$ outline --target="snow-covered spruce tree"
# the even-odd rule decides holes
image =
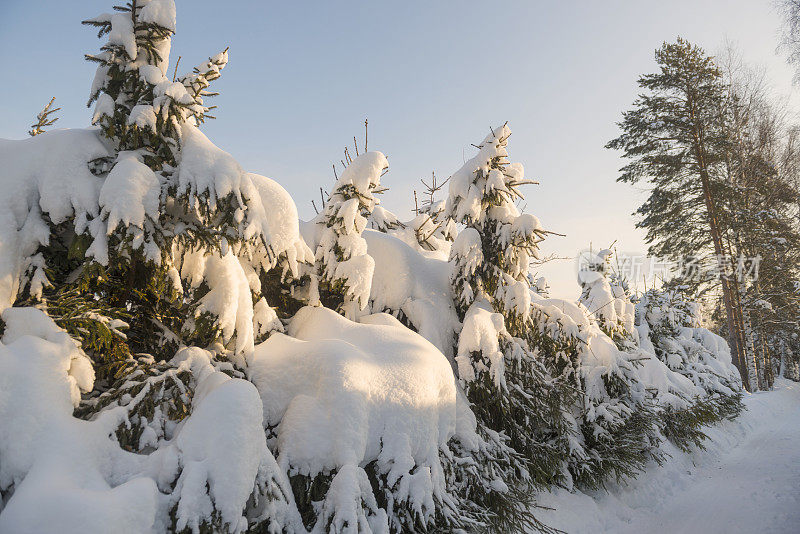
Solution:
[[[592,256],[578,275],[582,290],[578,308],[573,315],[583,313],[578,326],[563,310],[565,303],[534,302],[535,316],[541,335],[536,345],[554,375],[571,384],[580,394],[573,413],[580,429],[579,446],[574,447],[570,460],[570,472],[579,486],[599,489],[610,477],[618,481],[637,475],[651,458],[661,459],[656,449],[659,439],[655,407],[636,370],[643,355],[639,349],[633,304],[622,280],[609,268],[610,251],[605,250]]]
[[[522,165],[509,163],[506,147],[511,130],[505,125],[494,129],[478,146],[479,152],[451,177],[445,215],[466,227],[457,236],[451,248],[450,259],[452,267],[451,281],[456,307],[463,323],[458,342],[456,359],[459,379],[480,423],[508,437],[510,445],[524,458],[517,481],[545,485],[562,479],[569,423],[562,408],[565,392],[548,374],[529,342],[529,333],[535,328],[531,321],[531,293],[527,276],[529,261],[538,256],[538,244],[545,234],[534,215],[520,213],[513,202],[522,196],[517,189],[525,183]]]
[[[48,201],[49,192],[35,181],[25,239],[33,235],[39,248],[23,249],[25,268],[19,284],[16,305],[35,305],[46,311],[90,356],[98,380],[75,414],[98,424],[117,421],[108,435],[124,450],[140,454],[157,476],[158,489],[167,496],[172,531],[240,531],[244,515],[252,528],[274,529],[285,522],[275,508],[292,509],[289,485],[268,450],[260,424],[260,402],[252,385],[240,379],[221,389],[230,376],[243,376],[239,369],[253,350],[254,340],[283,327],[261,292],[272,271],[281,271],[281,278],[299,276],[299,264],[314,258],[297,233],[285,232],[298,217],[286,212],[286,202],[268,179],[244,172],[232,157],[212,144],[198,129],[210,110],[203,102],[208,86],[227,62],[227,52],[216,55],[183,77],[167,79],[170,39],[176,25],[173,0],[139,0],[87,22],[109,38],[100,53],[89,58],[99,64],[91,96],[96,105],[93,121],[101,128],[65,134],[62,140],[55,132],[38,136],[30,142],[58,144],[76,138],[63,162],[69,169],[59,190],[61,202]],[[191,456],[210,456],[224,449],[230,451],[229,462],[244,461],[226,492],[216,483],[222,458],[209,459],[210,471],[198,470]],[[202,430],[224,405],[237,406],[237,414],[227,420],[230,427],[213,436]],[[174,352],[184,345],[199,345],[210,350],[194,348],[179,358]],[[244,443],[222,443],[238,432]],[[272,210],[268,213],[261,198],[269,200]]]
[[[367,253],[367,246],[361,234],[367,225],[367,220],[378,202],[374,195],[380,191],[380,178],[388,169],[388,162],[381,152],[371,151],[359,155],[349,163],[335,184],[333,190],[322,211],[315,220],[320,232],[315,255],[319,280],[319,293],[321,302],[328,307],[337,310],[354,321],[368,304],[374,261]]]
[[[690,399],[686,408],[678,409],[667,407],[661,413],[661,424],[664,435],[682,449],[687,450],[693,445],[701,447],[706,437],[701,428],[726,419],[733,419],[743,410],[740,375],[731,362],[730,350],[725,340],[701,326],[702,320],[700,304],[688,299],[682,286],[648,290],[636,304],[637,323],[646,323],[649,340],[652,344],[658,357],[672,370],[688,378],[701,393]]]
[[[589,253],[585,267],[578,272],[581,291],[579,301],[589,312],[597,322],[601,329],[619,345],[629,341],[631,336],[635,334],[634,322],[635,316],[635,307],[623,283],[615,275],[610,263],[613,252],[608,249],[599,251],[596,255]]]
[[[153,105],[155,82],[164,77],[175,16],[173,3],[158,0],[117,7],[117,14],[106,14],[83,23],[99,27],[99,35],[109,35],[100,54],[86,57],[100,64],[91,91],[90,102],[98,100],[93,121],[101,126],[102,139],[110,150],[90,163],[90,168],[100,181],[99,206],[81,206],[85,211],[74,210],[70,217],[55,217],[53,212],[42,213],[42,220],[50,229],[32,265],[38,268],[23,287],[19,302],[42,300],[57,322],[81,342],[95,362],[98,377],[105,378],[116,373],[132,351],[145,351],[171,358],[177,345],[173,344],[161,353],[157,350],[167,343],[163,331],[174,326],[178,319],[172,297],[176,297],[173,286],[156,266],[163,263],[163,254],[168,248],[157,224],[162,186],[154,171],[159,171],[167,161],[174,166],[177,143],[166,140],[176,137],[175,129],[179,123],[167,113],[158,125]],[[145,335],[128,338],[121,332],[129,323]]]
[[[99,174],[104,177],[104,189],[100,194],[101,214],[86,225],[93,240],[84,253],[98,272],[93,278],[110,282],[92,289],[106,296],[105,300],[130,308],[137,323],[135,329],[153,334],[143,338],[148,345],[137,349],[155,353],[163,346],[165,355],[171,355],[177,347],[168,341],[174,333],[183,330],[186,338],[207,345],[219,334],[214,314],[203,305],[195,283],[186,288],[182,286],[177,270],[185,253],[224,255],[229,244],[238,244],[246,241],[242,226],[246,211],[240,191],[218,190],[213,183],[203,183],[193,179],[193,169],[179,168],[188,139],[197,135],[196,126],[203,122],[209,109],[203,103],[207,88],[227,62],[227,51],[219,54],[187,75],[173,81],[167,78],[171,37],[175,29],[175,8],[172,0],[153,0],[114,7],[119,13],[103,15],[83,22],[99,28],[99,36],[109,35],[99,54],[86,56],[98,65],[89,103],[96,102],[93,123],[98,124],[112,148],[112,156],[96,162]],[[188,312],[182,301],[188,301],[193,309],[185,323],[179,318]]]
[[[109,37],[100,53],[86,57],[98,65],[89,103],[96,102],[94,118],[109,154],[92,160],[91,167],[100,184],[98,206],[55,224],[43,213],[52,239],[31,262],[30,285],[22,297],[36,299],[43,293],[44,304],[54,310],[57,322],[86,344],[106,349],[93,351],[100,377],[114,374],[116,366],[131,353],[149,353],[157,359],[169,359],[182,343],[208,346],[217,343],[241,364],[243,355],[252,349],[253,339],[276,325],[273,311],[260,295],[271,269],[280,265],[284,275],[298,276],[298,263],[310,261],[310,253],[298,241],[273,235],[273,224],[260,196],[271,193],[268,179],[244,172],[234,159],[211,143],[197,128],[209,115],[203,98],[212,95],[207,89],[227,63],[227,51],[217,54],[185,75],[171,79],[167,77],[171,36],[175,27],[175,7],[172,0],[139,0],[85,22]],[[120,335],[124,326],[129,327],[129,336]],[[254,326],[252,298],[255,302],[256,322]],[[85,309],[76,314],[77,303]]]
[[[730,207],[728,201],[733,194],[729,163],[732,156],[729,150],[731,140],[727,126],[729,105],[725,82],[717,63],[700,48],[679,37],[675,43],[665,43],[654,53],[659,71],[639,77],[638,84],[645,92],[636,99],[632,109],[624,113],[620,126],[623,134],[606,144],[608,148],[623,150],[630,163],[622,168],[618,181],[634,184],[646,180],[650,186],[650,196],[636,212],[642,217],[636,226],[647,229],[650,255],[678,260],[713,255],[719,259],[729,254]],[[695,293],[713,288],[721,293],[733,359],[743,377],[745,387],[750,390],[758,390],[755,355],[749,350],[753,344],[743,324],[741,309],[734,281],[727,274],[720,277],[688,277],[683,283],[691,286]]]

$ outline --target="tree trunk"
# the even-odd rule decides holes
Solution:
[[[740,307],[737,307],[738,298],[727,273],[723,273],[721,278],[723,298],[728,328],[728,340],[732,355],[732,360],[740,373],[745,389],[752,392],[757,385],[757,377],[751,376],[744,340],[743,324],[737,320],[740,316]],[[698,122],[694,107],[693,91],[687,87],[687,105],[692,123],[693,148],[701,180],[704,200],[706,206],[711,236],[715,252],[718,258],[723,258],[725,251],[720,230],[716,219],[714,201],[711,192],[709,176],[703,143],[703,128]]]

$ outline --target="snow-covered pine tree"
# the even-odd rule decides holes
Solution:
[[[274,528],[289,511],[290,490],[267,448],[260,425],[260,401],[251,386],[241,379],[214,396],[220,399],[232,394],[245,410],[230,419],[231,430],[250,432],[245,448],[224,444],[237,458],[250,453],[248,470],[258,471],[251,488],[245,480],[238,496],[220,494],[209,474],[195,471],[184,447],[198,447],[206,454],[213,454],[211,442],[225,437],[202,435],[202,419],[225,405],[204,400],[212,389],[229,379],[218,369],[243,377],[237,367],[253,349],[254,338],[283,327],[262,295],[262,284],[276,269],[284,277],[298,277],[300,263],[313,261],[313,254],[297,235],[295,207],[284,191],[265,178],[244,172],[232,157],[212,144],[198,129],[210,110],[203,102],[208,86],[227,62],[227,51],[217,55],[184,76],[167,79],[170,39],[175,27],[175,7],[172,0],[137,0],[88,22],[109,38],[100,53],[89,58],[99,64],[91,94],[96,103],[94,121],[101,129],[75,132],[83,144],[66,145],[80,157],[83,152],[103,155],[86,157],[86,168],[69,172],[60,190],[68,205],[45,201],[49,192],[39,187],[37,201],[30,209],[27,233],[39,244],[26,256],[15,304],[39,306],[89,355],[98,379],[90,396],[76,409],[76,415],[97,422],[111,413],[125,414],[112,434],[122,449],[143,454],[144,462],[160,462],[165,474],[158,480],[159,490],[167,496],[173,530],[239,531],[241,515],[246,512],[251,528]],[[180,346],[193,344],[212,349],[190,357],[191,361],[173,357]],[[269,199],[274,212],[266,212],[262,198]],[[196,388],[203,388],[203,395],[192,397]],[[43,141],[54,132],[36,137]]]
[[[171,472],[158,480],[160,490],[168,495],[172,530],[240,531],[239,518],[218,506],[225,498],[185,460],[178,429],[191,433],[197,425],[177,426],[199,407],[193,394],[213,374],[218,385],[228,376],[244,376],[231,362],[242,366],[256,339],[283,327],[260,291],[276,266],[283,270],[279,278],[299,276],[298,263],[311,261],[311,252],[300,239],[285,234],[281,222],[271,219],[262,202],[262,195],[272,200],[277,216],[287,215],[269,180],[243,171],[232,157],[212,144],[197,128],[210,114],[202,99],[215,94],[206,90],[227,63],[227,49],[180,77],[168,78],[170,40],[175,28],[174,0],[135,0],[108,13],[85,22],[109,37],[100,53],[86,58],[99,64],[89,100],[96,103],[93,119],[108,146],[110,155],[91,161],[92,172],[101,180],[98,211],[78,215],[62,228],[52,229],[59,238],[42,252],[53,278],[53,290],[44,296],[44,304],[57,313],[55,319],[82,341],[93,357],[100,376],[105,379],[76,413],[83,418],[96,418],[113,409],[123,409],[126,416],[115,431],[120,446],[133,452],[151,454]],[[247,503],[239,501],[240,516],[246,506],[251,528],[275,528],[285,513],[269,514],[289,506],[290,492],[264,443],[256,479]],[[183,344],[210,347],[211,352],[193,348],[173,356]],[[252,425],[255,421],[238,420],[235,424]],[[246,447],[258,446],[258,435]],[[87,329],[86,320],[97,324]]]
[[[709,256],[720,258],[731,255],[727,233],[729,209],[726,204],[732,193],[729,169],[731,139],[728,129],[726,86],[717,63],[700,48],[679,37],[675,43],[665,43],[654,53],[659,71],[639,77],[638,84],[646,92],[637,98],[632,109],[624,113],[620,126],[623,134],[606,144],[607,148],[622,150],[631,162],[622,169],[618,181],[636,184],[642,179],[652,185],[649,198],[636,212],[642,217],[637,226],[647,229],[651,255],[676,261]],[[752,340],[745,328],[734,281],[725,274],[718,278],[703,276],[683,281],[694,289],[715,287],[721,293],[733,359],[742,374],[746,389],[758,389],[755,355],[750,351]]]
[[[43,297],[47,306],[59,311],[58,322],[77,337],[113,350],[97,351],[99,376],[111,375],[130,352],[148,353],[158,359],[169,359],[182,342],[206,346],[216,343],[241,363],[243,354],[251,350],[254,336],[264,335],[275,323],[271,307],[261,299],[262,284],[273,268],[280,265],[284,275],[299,276],[298,263],[310,261],[310,252],[299,239],[274,239],[275,223],[261,201],[262,195],[272,193],[267,178],[245,173],[234,159],[211,143],[197,128],[209,115],[203,99],[214,94],[207,89],[227,63],[227,50],[207,60],[186,76],[167,77],[171,36],[175,28],[174,0],[137,0],[86,22],[108,38],[100,53],[86,56],[98,65],[89,103],[96,102],[93,123],[98,124],[109,154],[91,161],[91,169],[100,181],[99,205],[55,226],[44,213],[52,239],[31,262],[29,287],[23,297],[36,299],[48,285]],[[132,334],[126,338],[119,327],[109,329],[107,325],[124,321]],[[91,309],[76,315],[73,304],[78,303]],[[254,326],[252,297],[256,302],[256,322]],[[80,324],[66,319],[80,317]]]
[[[451,281],[457,309],[463,325],[458,341],[456,361],[459,379],[481,424],[508,437],[509,443],[525,460],[517,481],[543,485],[559,480],[563,472],[569,423],[562,409],[565,393],[549,376],[528,340],[534,326],[531,321],[531,294],[527,274],[530,260],[538,256],[538,244],[546,235],[535,216],[520,213],[514,202],[522,196],[518,188],[526,183],[522,165],[508,162],[507,142],[511,132],[506,124],[494,129],[478,146],[478,153],[451,177],[445,215],[465,227],[457,236],[451,248],[450,259],[452,267]]]
[[[726,419],[733,419],[743,410],[740,375],[732,365],[730,350],[725,340],[702,327],[701,305],[690,300],[685,293],[686,288],[681,285],[659,289],[648,290],[636,303],[637,324],[646,323],[649,340],[658,358],[672,370],[688,378],[696,387],[697,395],[686,399],[688,406],[682,409],[665,408],[661,415],[661,424],[664,435],[679,447],[686,450],[693,445],[701,447],[706,437],[701,428]]]
[[[381,152],[371,151],[359,155],[349,163],[336,182],[323,210],[316,219],[320,234],[315,255],[319,284],[320,299],[326,306],[337,310],[350,319],[356,319],[364,308],[368,305],[374,261],[367,253],[367,246],[361,234],[365,228],[369,217],[378,202],[374,194],[380,193],[380,179],[388,169],[388,162]]]
[[[587,263],[578,273],[581,294],[578,302],[583,305],[597,322],[601,329],[619,345],[631,340],[635,333],[634,323],[635,315],[635,307],[626,289],[624,281],[620,280],[611,266],[612,250],[604,249],[595,254],[590,252],[585,258]]]
[[[89,221],[77,221],[75,231],[79,236],[89,234],[88,239],[81,239],[73,255],[84,265],[70,266],[78,270],[81,289],[101,295],[101,300],[131,310],[135,329],[144,333],[135,349],[169,358],[177,348],[175,332],[180,331],[182,288],[172,266],[172,242],[174,238],[185,239],[191,228],[179,238],[166,227],[162,211],[168,203],[165,193],[177,165],[183,126],[191,116],[195,124],[206,111],[201,100],[192,99],[184,83],[167,79],[171,38],[175,30],[175,6],[171,0],[137,1],[114,7],[116,13],[99,15],[82,23],[98,28],[98,37],[109,36],[99,54],[87,55],[86,59],[99,64],[91,90],[89,104],[96,103],[92,122],[98,125],[111,148],[111,155],[94,162],[94,172],[104,179],[100,215]],[[217,59],[216,76],[227,58],[223,56]]]
[[[540,352],[554,374],[569,382],[581,394],[572,412],[580,429],[580,446],[574,448],[570,461],[570,471],[576,483],[581,487],[599,488],[610,478],[617,480],[634,477],[653,458],[660,458],[656,448],[659,436],[654,406],[637,372],[638,362],[644,356],[638,348],[638,336],[635,327],[635,309],[625,282],[610,266],[611,250],[603,250],[596,254],[589,254],[578,276],[582,291],[578,302],[580,311],[584,314],[579,325],[572,324],[572,320],[554,305],[545,303],[533,303],[537,310],[536,319],[544,336],[540,337]],[[577,326],[580,333],[573,333]]]

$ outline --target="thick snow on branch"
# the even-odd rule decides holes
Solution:
[[[174,0],[149,0],[142,9],[139,14],[139,21],[146,23],[155,24],[172,31],[176,30],[176,9]]]
[[[454,335],[460,326],[453,304],[452,292],[449,284],[450,266],[446,261],[425,256],[395,236],[371,230],[365,230],[362,237],[367,241],[369,255],[374,258],[375,264],[370,293],[370,298],[373,311],[386,311],[390,313],[404,315],[420,335],[432,343],[446,355],[452,355]]]
[[[235,335],[234,358],[243,365],[244,359],[252,353],[254,341],[254,313],[250,285],[242,265],[230,250],[223,256],[213,252],[209,253],[202,250],[188,251],[182,256],[180,273],[182,278],[188,281],[190,287],[196,288],[205,283],[210,290],[201,297],[194,311],[194,318],[189,318],[185,327],[191,330],[195,320],[205,313],[212,314],[215,325],[222,334],[222,342],[227,344]]]
[[[103,181],[91,173],[87,164],[91,160],[108,155],[108,151],[101,141],[96,129],[54,130],[20,141],[0,140],[0,190],[4,191],[0,199],[0,310],[12,305],[17,295],[24,275],[38,246],[49,242],[49,229],[43,217],[47,216],[52,223],[58,224],[73,216],[78,233],[86,230],[88,220],[99,215],[98,195]]]
[[[100,412],[92,422],[72,417],[77,392],[92,388],[91,367],[80,363],[87,358],[67,335],[39,310],[15,307],[2,314],[7,326],[0,347],[0,491],[13,490],[0,515],[0,532],[32,533],[49,531],[57,524],[60,533],[166,531],[169,510],[173,509],[178,529],[189,528],[193,533],[215,524],[218,531],[241,532],[247,525],[247,502],[261,504],[248,512],[256,515],[267,510],[275,524],[294,531],[301,522],[292,502],[289,482],[268,450],[262,424],[261,400],[253,384],[213,369],[209,353],[198,348],[184,349],[174,358],[175,372],[190,371],[195,385],[191,414],[178,428],[175,438],[151,454],[134,454],[122,450],[113,438],[116,427],[127,424],[125,407],[114,406]],[[284,495],[283,501],[266,495]]]
[[[119,154],[117,163],[105,179],[100,192],[99,201],[102,216],[107,219],[107,227],[106,232],[109,236],[121,222],[125,226],[134,226],[144,230],[145,217],[157,221],[159,213],[159,202],[161,191],[161,185],[158,178],[152,170],[141,162],[134,152],[124,152]]]
[[[406,328],[390,315],[376,314],[362,317],[362,323],[354,323],[326,308],[306,306],[297,313],[288,328],[289,335],[275,334],[257,347],[249,374],[262,396],[265,426],[274,430],[274,447],[278,452],[278,462],[288,473],[312,477],[321,473],[336,473],[326,497],[320,526],[335,516],[337,521],[371,527],[363,532],[383,532],[387,528],[385,512],[378,510],[363,466],[375,462],[377,471],[397,500],[415,510],[427,521],[434,512],[434,503],[446,498],[447,492],[439,452],[453,436],[460,435],[463,443],[476,443],[475,424],[464,399],[458,392],[451,368],[443,354],[430,343]]]
[[[232,156],[215,145],[196,127],[186,124],[183,128],[183,143],[178,171],[178,193],[188,195],[190,205],[198,198],[208,199],[212,210],[216,210],[216,199],[232,198],[235,222],[238,226],[232,238],[241,238],[248,243],[240,254],[256,259],[260,268],[267,270],[276,265],[281,254],[287,259],[293,274],[297,274],[297,262],[311,262],[311,252],[299,236],[299,224],[296,207],[292,199],[282,187],[268,178],[255,174],[245,172]],[[208,224],[213,225],[215,215],[212,211]]]

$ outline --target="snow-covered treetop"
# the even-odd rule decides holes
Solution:
[[[456,272],[462,268],[473,269],[475,249],[480,249],[483,259],[478,270],[465,276],[471,278],[477,271],[480,277],[469,282],[471,289],[467,290],[458,279],[460,275],[455,273],[454,288],[463,310],[470,305],[477,289],[490,292],[493,299],[502,304],[499,309],[514,310],[519,316],[526,316],[530,302],[528,272],[530,261],[539,258],[539,244],[546,234],[535,215],[521,213],[514,203],[523,197],[518,189],[521,185],[534,183],[525,179],[522,164],[508,162],[507,141],[512,133],[506,124],[492,130],[478,147],[479,153],[464,164],[450,179],[449,192],[444,212],[447,217],[476,230],[477,234],[461,232],[451,250],[451,258],[457,263]],[[467,263],[460,267],[461,258]]]
[[[371,213],[377,203],[374,193],[379,189],[381,177],[388,168],[388,161],[382,152],[370,151],[358,156],[347,166],[342,174],[335,183],[331,197],[331,202],[346,201],[356,198],[358,202],[359,211],[364,210],[367,214]]]
[[[202,122],[210,109],[203,104],[203,97],[215,94],[207,91],[209,83],[220,76],[220,71],[227,63],[227,49],[197,67],[190,73],[172,80],[167,77],[172,36],[175,32],[175,0],[137,0],[125,6],[114,6],[118,13],[104,14],[83,22],[99,28],[98,36],[108,35],[106,44],[101,47],[101,53],[85,55],[87,59],[99,64],[90,93],[90,104],[96,101],[92,124],[99,124],[104,133],[119,150],[143,150],[144,162],[156,171],[166,164],[175,166],[182,134],[182,123],[194,124]]]
[[[524,197],[518,190],[518,186],[533,182],[524,180],[524,170],[521,163],[508,163],[507,143],[511,133],[510,128],[506,124],[492,130],[478,146],[479,153],[469,160],[450,178],[449,191],[445,209],[448,216],[463,224],[478,223],[486,217],[503,218],[508,221],[520,215],[513,201]],[[495,208],[490,216],[485,210],[490,207]]]
[[[609,335],[618,340],[636,335],[635,324],[635,311],[633,303],[625,288],[624,281],[619,278],[613,270],[610,262],[613,252],[609,249],[604,249],[595,254],[591,254],[587,261],[578,272],[578,278],[582,291],[579,301],[595,319],[603,330]]]
[[[349,318],[355,318],[368,304],[374,261],[367,253],[367,246],[361,234],[366,227],[368,218],[377,204],[376,193],[380,192],[380,178],[388,168],[388,161],[382,152],[373,151],[362,154],[352,160],[336,183],[322,213],[318,215],[316,221],[321,229],[316,250],[317,270],[322,282],[322,292],[330,295],[336,302],[336,307]]]

